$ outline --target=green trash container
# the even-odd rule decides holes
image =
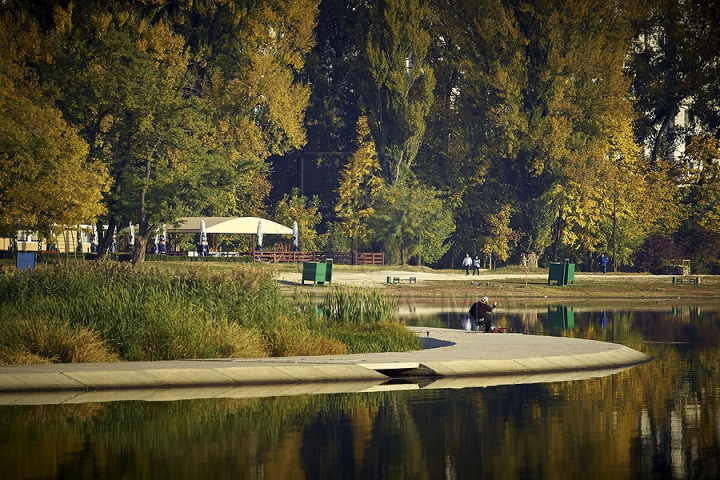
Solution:
[[[325,275],[325,281],[329,284],[333,283],[332,282],[333,260],[332,258],[326,258],[325,263],[326,272]]]
[[[557,285],[563,285],[574,284],[575,263],[570,263],[569,259],[565,259],[564,263],[558,262],[550,262],[548,265],[549,269],[548,276],[548,286],[553,282]]]
[[[574,284],[575,263],[570,263],[569,259],[565,259],[564,277],[564,281],[563,285]]]
[[[307,280],[313,282],[313,284],[318,284],[316,283],[324,284],[326,280],[326,263],[312,262],[303,262],[302,281],[302,285]]]
[[[559,285],[563,284],[564,278],[564,264],[559,262],[551,262],[547,264],[549,269],[548,276],[548,285],[551,285],[551,282],[557,282],[554,284]]]

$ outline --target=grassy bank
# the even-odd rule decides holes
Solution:
[[[123,263],[72,262],[42,265],[30,272],[11,271],[0,275],[0,363],[85,362],[308,355],[411,350],[419,347],[417,337],[396,321],[394,302],[375,293],[329,289],[323,307],[319,308],[307,297],[298,294],[290,298],[279,290],[270,272],[248,265],[238,265],[231,268],[211,269],[203,265],[170,268],[153,265],[135,266]]]
[[[436,298],[445,296],[449,292],[459,295],[471,296],[484,295],[500,298],[510,298],[520,301],[532,301],[573,299],[574,300],[615,300],[622,299],[630,301],[637,300],[690,299],[720,299],[720,276],[702,276],[700,284],[673,284],[671,278],[648,275],[631,276],[619,274],[605,276],[597,275],[576,276],[574,285],[559,286],[547,284],[547,279],[535,278],[526,279],[520,276],[486,279],[482,276],[473,284],[468,281],[427,281],[417,286],[407,284],[394,288],[392,293],[400,296],[412,294],[416,297]]]

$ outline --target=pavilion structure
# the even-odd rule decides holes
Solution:
[[[260,231],[262,235],[269,234],[286,235],[293,236],[293,229],[270,220],[257,217],[182,217],[173,225],[168,226],[166,230],[168,234],[198,234],[203,230],[208,236],[216,234],[246,235],[257,236]],[[254,252],[255,241],[251,237],[250,248],[250,255]]]

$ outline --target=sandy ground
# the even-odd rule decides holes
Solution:
[[[380,269],[376,270],[366,270],[353,271],[333,271],[332,284],[363,287],[377,287],[383,285],[388,285],[387,278],[400,278],[403,285],[408,284],[408,277],[415,277],[418,285],[428,282],[449,281],[472,283],[480,284],[502,280],[513,279],[520,282],[526,278],[534,283],[547,282],[548,274],[544,273],[520,274],[483,272],[479,275],[471,275],[467,276],[461,271],[456,273],[414,272],[403,270]],[[581,274],[575,273],[575,282],[584,281],[633,281],[654,282],[667,284],[671,282],[671,276],[657,275],[623,274],[602,275],[598,273],[590,274]],[[301,285],[302,276],[300,272],[280,272],[275,276],[282,285]],[[305,285],[313,285],[306,281]]]

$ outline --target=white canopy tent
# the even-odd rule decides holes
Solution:
[[[205,224],[205,233],[210,234],[256,234],[258,230],[258,221],[262,226],[262,234],[269,234],[292,235],[294,231],[290,228],[269,220],[256,217],[182,217],[177,222],[179,226],[167,225],[167,233],[199,233],[202,220]]]

